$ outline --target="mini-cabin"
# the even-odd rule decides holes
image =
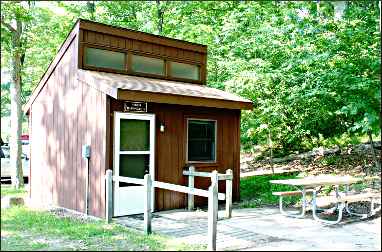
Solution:
[[[25,106],[23,111],[28,114],[31,152],[30,159],[30,188],[29,195],[33,203],[58,206],[82,212],[86,211],[86,205],[91,216],[105,217],[105,171],[112,168],[115,181],[113,186],[114,216],[143,213],[143,187],[118,181],[121,177],[143,178],[144,174],[150,173],[154,180],[187,186],[187,178],[182,171],[192,164],[199,171],[217,171],[222,174],[228,169],[233,169],[233,200],[239,200],[240,160],[240,115],[242,109],[252,109],[252,102],[236,95],[206,86],[207,46],[80,19],[75,24]],[[156,188],[154,198],[154,211],[186,207],[187,194]],[[207,189],[210,184],[209,178],[196,177],[195,188]],[[206,199],[196,197],[195,205],[206,204]],[[219,191],[225,191],[223,182],[219,187]]]

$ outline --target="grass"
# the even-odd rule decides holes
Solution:
[[[1,250],[64,250],[131,250],[135,251],[144,250],[161,250],[165,251],[182,250],[203,250],[205,246],[193,246],[181,243],[169,237],[156,234],[146,236],[141,232],[116,224],[107,224],[103,221],[91,220],[84,220],[67,217],[61,217],[47,211],[32,210],[23,206],[15,206],[1,211]],[[1,196],[12,195],[20,195],[25,194],[25,190],[14,190],[8,187],[1,186]]]
[[[278,191],[295,190],[293,187],[285,185],[278,185],[269,183],[270,180],[288,179],[297,178],[298,173],[294,172],[296,173],[282,174],[266,175],[256,176],[245,178],[241,178],[240,185],[240,196],[242,201],[239,205],[239,207],[244,208],[248,207],[253,208],[268,205],[277,205],[280,197],[272,195],[272,192]],[[294,204],[302,197],[296,196],[291,197],[286,197],[284,201],[287,204]]]
[[[26,195],[27,192],[25,188],[15,189],[10,185],[1,185],[1,197],[8,196],[22,197]]]
[[[155,234],[145,236],[140,232],[115,224],[107,224],[103,221],[87,221],[65,217],[59,217],[50,212],[44,211],[31,210],[25,207],[13,207],[8,209],[3,209],[1,213],[1,233],[2,231],[1,246],[2,250],[108,250],[193,250],[200,249],[203,247],[191,246],[171,240],[171,238]]]

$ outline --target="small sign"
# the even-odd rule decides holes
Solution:
[[[124,112],[147,112],[147,103],[145,102],[140,102],[126,101],[128,102],[124,102]]]

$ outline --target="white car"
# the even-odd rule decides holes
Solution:
[[[10,179],[12,172],[10,166],[9,146],[8,145],[4,145],[0,147],[3,151],[5,157],[1,159],[1,179]],[[29,155],[27,155],[29,152],[29,143],[25,141],[22,141],[22,153],[21,157],[22,161],[23,173],[24,181],[29,175]]]

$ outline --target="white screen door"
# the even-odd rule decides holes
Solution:
[[[115,112],[114,115],[114,163],[114,216],[119,216],[137,214],[143,213],[144,201],[144,186],[140,185],[127,183],[118,180],[122,177],[129,177],[139,179],[143,179],[145,174],[150,174],[154,179],[154,157],[155,121],[155,114],[142,114]],[[152,197],[152,207],[154,204],[154,191]]]

